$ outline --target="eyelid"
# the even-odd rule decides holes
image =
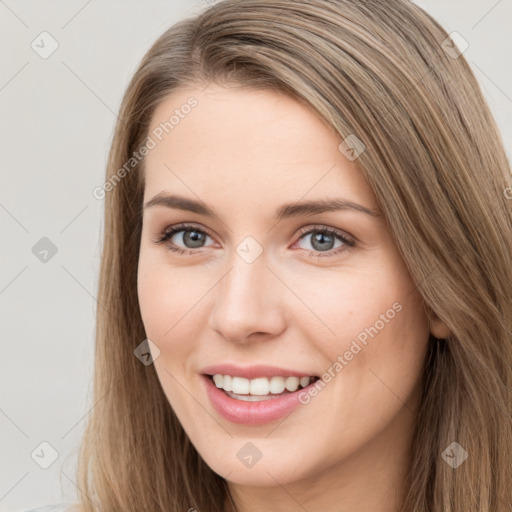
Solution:
[[[199,225],[192,223],[178,223],[166,227],[162,232],[158,233],[157,238],[152,241],[157,244],[164,243],[168,240],[177,232],[191,230],[195,230],[199,232],[203,233],[213,239],[215,238],[207,229]],[[195,249],[194,252],[198,252]]]
[[[352,250],[359,242],[357,238],[337,228],[321,224],[311,225],[300,228],[296,236],[297,240],[292,245],[296,245],[305,235],[309,235],[315,232],[322,232],[330,234],[338,238],[343,242],[344,248],[331,249],[326,252],[303,249],[314,258],[319,257],[332,257],[336,256],[340,253]],[[208,229],[194,223],[179,223],[167,227],[166,229],[159,234],[157,239],[152,241],[157,244],[162,244],[167,242],[172,236],[178,232],[190,230],[195,230],[208,236],[213,239],[215,238]],[[201,248],[194,249],[170,247],[168,248],[174,252],[178,252],[181,254],[187,253],[188,254],[199,253]]]
[[[333,234],[345,240],[354,244],[359,241],[355,237],[337,228],[336,228],[321,224],[314,225],[310,225],[300,229],[296,236],[300,237],[305,234],[313,231],[328,232]]]

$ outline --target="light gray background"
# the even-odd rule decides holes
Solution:
[[[104,203],[92,197],[92,190],[103,183],[106,159],[122,94],[145,51],[168,26],[209,6],[207,0],[185,1],[70,0],[34,1],[0,0],[0,78],[1,160],[0,217],[2,229],[2,260],[0,282],[2,353],[0,410],[1,446],[0,511],[14,511],[26,507],[74,500],[78,492],[74,480],[77,450],[87,414],[93,406],[91,398],[96,294]],[[502,132],[510,160],[512,125],[512,41],[510,34],[512,0],[422,0],[417,3],[433,15],[449,32],[458,31],[470,44],[464,54],[475,71]],[[42,59],[30,46],[43,30],[49,32],[60,46],[48,59]],[[45,440],[58,451],[58,458],[47,470],[41,468],[30,455]],[[31,251],[42,237],[49,237],[59,251],[44,264]],[[41,461],[50,454],[48,448],[37,449]]]

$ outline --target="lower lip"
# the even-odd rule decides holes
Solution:
[[[238,400],[230,397],[221,389],[217,388],[209,376],[201,375],[202,379],[211,402],[216,411],[227,420],[235,423],[247,425],[259,425],[271,422],[280,419],[288,414],[298,406],[303,404],[299,401],[299,394],[308,391],[309,386],[314,385],[314,382],[310,384],[306,388],[302,388],[297,391],[285,394],[276,398],[253,402]]]

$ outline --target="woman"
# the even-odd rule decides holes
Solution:
[[[446,32],[420,8],[406,1],[322,0],[225,0],[167,30],[146,54],[125,93],[109,159],[106,182],[97,193],[105,198],[105,238],[100,277],[95,376],[95,399],[80,454],[79,483],[82,511],[292,511],[377,510],[381,512],[505,512],[512,503],[512,426],[510,416],[512,373],[512,178],[500,136],[472,71]]]

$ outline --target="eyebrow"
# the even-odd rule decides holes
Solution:
[[[326,212],[344,210],[355,211],[375,217],[382,217],[381,213],[354,202],[348,200],[343,198],[336,198],[332,199],[328,199],[284,204],[279,207],[274,216],[274,220],[278,222],[283,219],[300,216],[304,216],[313,215]],[[163,193],[159,193],[150,200],[145,203],[144,208],[145,209],[155,206],[162,206],[173,209],[188,211],[212,218],[219,219],[219,216],[215,213],[214,209],[202,202],[177,195],[167,195]]]

